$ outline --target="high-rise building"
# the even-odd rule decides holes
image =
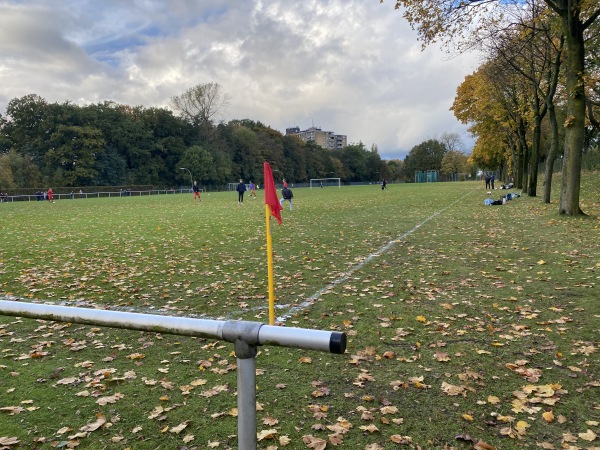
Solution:
[[[328,149],[340,149],[347,146],[347,135],[337,135],[332,131],[323,131],[319,128],[315,127],[308,128],[307,130],[301,131],[299,127],[286,128],[286,135],[296,135],[305,142],[312,141],[323,148]]]

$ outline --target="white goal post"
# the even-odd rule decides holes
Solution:
[[[341,179],[339,178],[318,178],[314,179],[310,179],[310,188],[324,186],[322,187],[334,185],[335,186],[336,184],[339,189],[341,186]]]
[[[236,191],[239,184],[240,183],[228,183],[227,186],[227,191]],[[245,184],[247,192],[248,191],[250,191],[250,184]],[[255,185],[255,190],[259,190],[259,186],[257,185]]]

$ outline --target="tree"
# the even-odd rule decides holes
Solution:
[[[576,215],[583,214],[579,205],[581,170],[581,163],[585,134],[585,46],[584,33],[600,15],[600,2],[586,0],[543,0],[560,17],[562,31],[565,37],[567,61],[566,68],[567,116],[564,125],[565,130],[565,139],[562,182],[559,209],[559,214]],[[425,46],[443,39],[447,43],[459,37],[466,37],[459,46],[463,49],[473,46],[486,24],[502,19],[502,14],[521,4],[519,0],[506,1],[480,0],[396,0],[396,8],[404,8],[403,15],[418,32],[419,37]],[[491,20],[482,18],[483,14],[492,16]]]
[[[469,130],[477,139],[469,160],[473,164],[482,169],[497,170],[505,167],[507,177],[514,177],[515,185],[520,189],[527,184],[527,162],[529,150],[529,116],[526,102],[528,89],[523,80],[515,76],[511,67],[492,59],[483,65],[474,73],[466,77],[459,87],[451,110],[460,121],[469,125]]]
[[[176,111],[187,121],[195,127],[208,126],[212,124],[215,117],[219,116],[224,109],[228,106],[230,98],[228,94],[224,92],[220,84],[213,82],[196,85],[190,88],[180,95],[172,97],[171,102],[172,108]]]
[[[282,137],[283,152],[283,156],[291,172],[290,179],[301,181],[305,181],[308,179],[307,170],[307,165],[306,148],[301,139],[293,135],[287,135]]]
[[[41,166],[42,161],[47,148],[45,141],[49,135],[53,130],[48,130],[48,104],[40,95],[31,94],[20,98],[12,99],[8,104],[6,111],[7,117],[2,130],[10,137],[11,147],[17,149],[21,154],[30,156],[37,165]]]
[[[55,168],[60,168],[62,175],[62,183],[66,186],[80,186],[89,184],[92,179],[98,174],[95,165],[97,156],[103,153],[105,148],[105,143],[99,130],[89,127],[70,126],[60,125],[55,133],[53,133],[50,139],[52,147],[46,154],[46,160],[49,165]]]
[[[383,169],[382,171],[382,161],[380,155],[379,156],[377,145],[373,144],[370,151],[367,152],[366,160],[367,172],[367,180],[381,180],[387,177],[387,175]]]
[[[0,192],[3,193],[16,187],[16,185],[14,181],[9,159],[9,154],[0,154]]]
[[[179,167],[183,167],[188,169],[195,180],[202,182],[214,178],[216,174],[212,157],[209,151],[200,146],[196,145],[187,149],[179,163]],[[189,182],[187,178],[188,174],[187,171],[181,171],[179,178],[186,184]]]
[[[441,142],[435,139],[430,139],[412,148],[405,160],[406,176],[407,180],[412,180],[416,171],[439,170],[441,169],[441,163],[443,158],[446,153],[446,146]]]
[[[401,160],[389,160],[385,162],[386,168],[388,174],[387,177],[390,181],[401,181],[404,177],[404,162]]]
[[[91,181],[92,184],[100,186],[120,186],[128,184],[130,181],[128,177],[127,164],[124,157],[120,155],[116,148],[110,146],[106,146],[105,151],[97,156],[96,161],[96,166],[97,174]]]
[[[455,151],[459,151],[462,149],[463,145],[462,141],[460,137],[457,133],[444,132],[439,140],[446,146],[446,151],[450,152]]]
[[[367,152],[362,141],[361,143],[349,145],[342,150],[342,160],[344,168],[348,175],[345,177],[352,181],[358,181],[373,178],[369,178],[369,172],[367,163],[368,157]],[[321,176],[325,176],[323,173]]]
[[[548,203],[551,185],[552,167],[559,139],[558,135],[554,101],[559,75],[564,40],[556,25],[556,18],[541,0],[528,0],[512,15],[514,23],[510,27],[498,29],[493,31],[497,37],[490,41],[490,56],[496,64],[510,67],[513,73],[512,77],[522,78],[526,89],[525,95],[527,110],[531,118],[532,127],[531,140],[531,150],[527,161],[522,162],[527,165],[528,182],[526,189],[529,196],[535,196],[537,192],[537,170],[542,154],[542,122],[548,113],[554,142],[549,153],[544,190]]]
[[[463,153],[459,151],[455,150],[451,150],[445,154],[441,162],[441,166],[440,173],[450,178],[454,181],[457,181],[460,174],[464,174],[469,171],[468,166],[468,157]]]
[[[259,145],[259,141],[255,133],[249,128],[240,124],[233,124],[234,128],[231,137],[232,139],[231,144],[233,152],[233,168],[235,176],[245,179],[259,179],[259,175],[261,171],[263,160],[261,157],[261,150]]]

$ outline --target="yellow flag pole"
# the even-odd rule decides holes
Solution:
[[[268,288],[269,310],[269,324],[274,326],[275,318],[274,307],[275,297],[274,293],[273,270],[272,243],[271,229],[270,224],[271,210],[270,205],[266,204],[266,220],[267,254],[268,280]]]

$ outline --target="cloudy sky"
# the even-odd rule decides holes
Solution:
[[[314,125],[324,130],[347,135],[349,143],[363,142],[369,149],[374,143],[384,159],[403,158],[413,146],[447,132],[460,134],[467,151],[472,143],[465,127],[457,121],[449,110],[458,86],[477,66],[476,55],[465,55],[452,59],[435,47],[422,50],[415,33],[394,8],[394,0],[382,4],[377,0],[0,0],[0,114],[4,114],[11,99],[34,93],[53,103],[69,101],[82,105],[110,100],[131,105],[168,107],[170,98],[199,83],[218,82],[232,98],[222,120],[250,118],[285,133],[287,127],[298,126],[303,130]]]

